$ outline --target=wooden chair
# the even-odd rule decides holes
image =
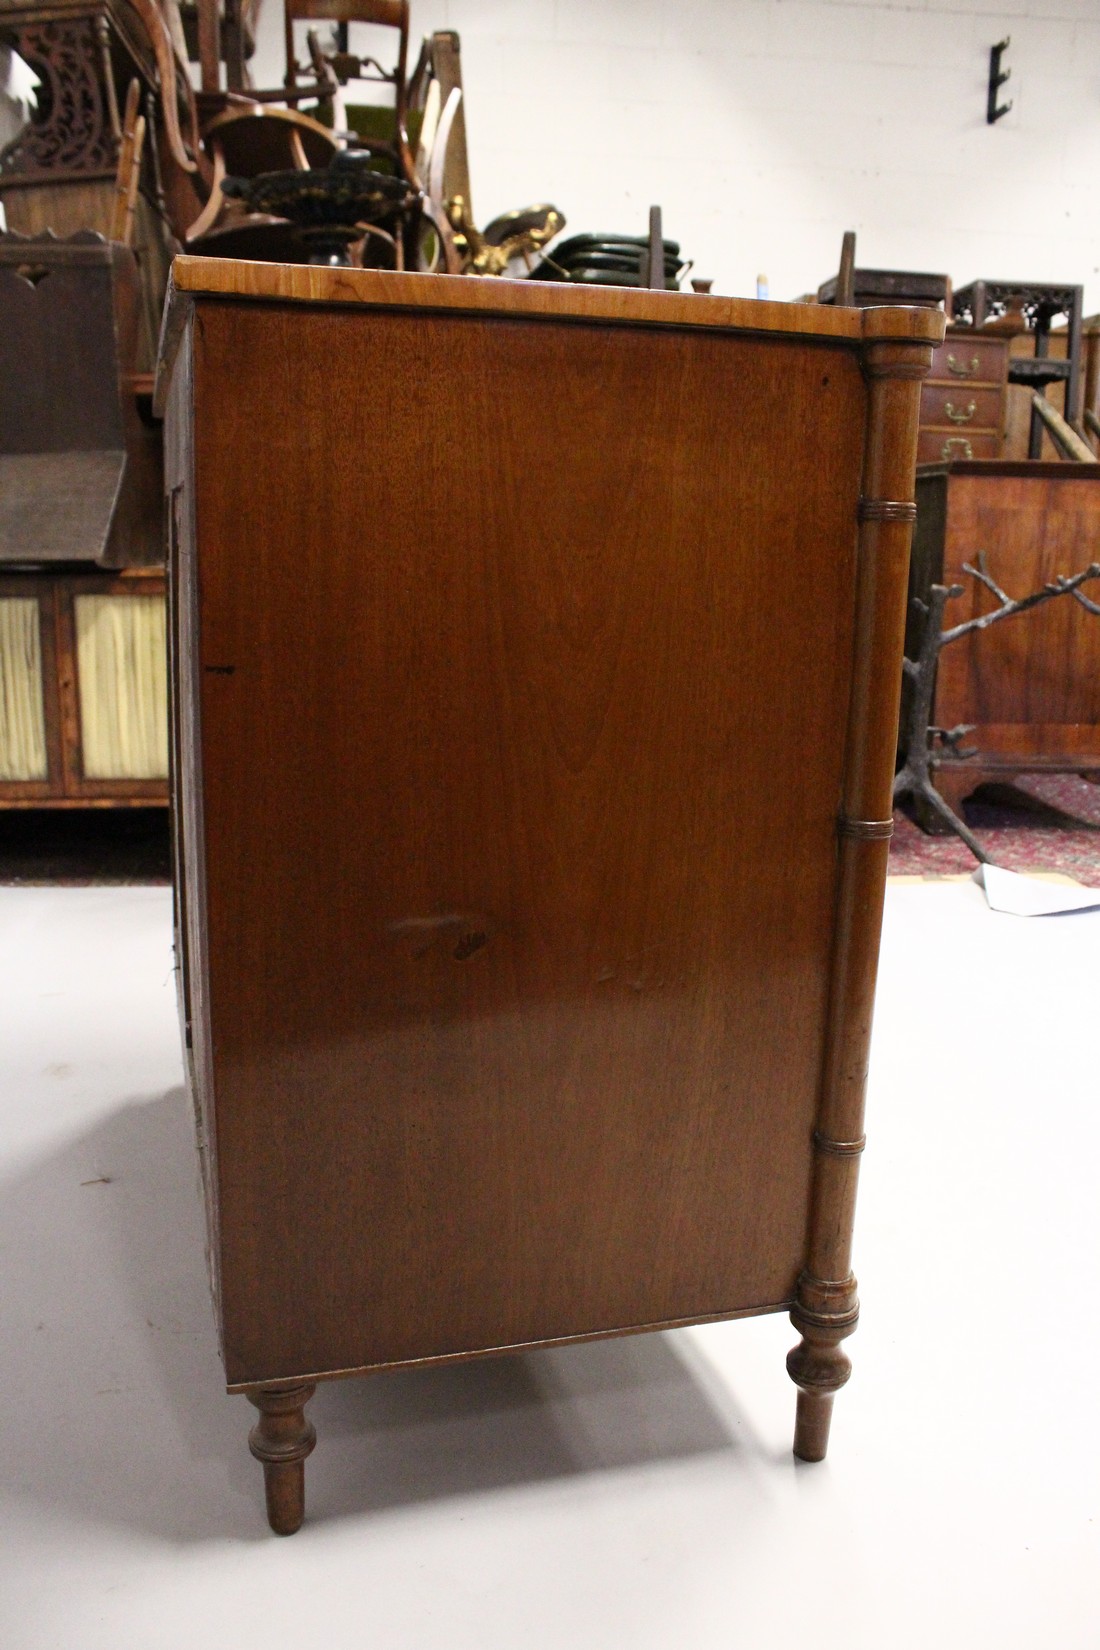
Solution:
[[[547,244],[565,224],[564,215],[547,203],[501,214],[482,231],[477,228],[470,204],[461,79],[456,36],[443,36],[446,49],[439,52],[441,79],[434,74],[435,60],[432,54],[440,36],[425,44],[412,84],[423,114],[418,140],[415,181],[423,191],[422,222],[430,233],[420,235],[417,267],[434,272],[503,275],[512,259],[529,254]],[[432,256],[427,254],[433,231],[436,244]],[[456,179],[466,189],[452,187]]]
[[[255,177],[265,172],[326,167],[339,146],[333,134],[313,118],[294,110],[251,106],[230,108],[209,123],[204,137],[213,165],[211,194],[202,212],[189,229],[186,238],[189,245],[211,232],[225,215],[228,204],[220,186],[226,176]]]
[[[210,98],[221,91],[221,63],[225,64],[226,90],[231,93],[243,93],[250,85],[247,61],[254,53],[256,29],[260,7],[259,0],[160,0],[169,24],[189,61],[200,66],[201,97]]]
[[[374,81],[394,87],[393,138],[382,138],[360,133],[359,146],[390,160],[396,173],[413,183],[417,181],[408,137],[406,72],[409,31],[409,0],[285,0],[286,86],[292,92],[307,69],[297,61],[294,37],[294,22],[331,22],[340,26],[340,50],[329,59],[340,83],[353,79]],[[387,71],[373,56],[358,57],[346,50],[347,28],[352,23],[389,27],[398,32],[398,52],[396,65]]]
[[[128,92],[116,171],[115,196],[112,215],[110,239],[120,242],[128,247],[132,245],[134,216],[146,135],[146,119],[139,111],[141,92],[140,82],[136,78],[131,81]]]

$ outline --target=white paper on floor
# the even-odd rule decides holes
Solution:
[[[1023,916],[1039,916],[1100,911],[1100,890],[1054,883],[1017,873],[989,864],[979,866],[972,879],[984,890],[990,910]]]

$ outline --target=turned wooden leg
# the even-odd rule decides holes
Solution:
[[[249,1446],[252,1454],[263,1463],[268,1520],[273,1531],[281,1535],[294,1534],[299,1528],[304,1518],[304,1461],[314,1448],[316,1437],[314,1426],[305,1419],[305,1406],[315,1392],[315,1384],[296,1384],[282,1387],[249,1389],[247,1396],[260,1412],[259,1420],[249,1434]]]
[[[799,1284],[798,1299],[790,1319],[803,1338],[787,1357],[788,1373],[799,1389],[793,1454],[804,1461],[815,1462],[824,1460],[827,1450],[834,1395],[850,1378],[851,1362],[838,1343],[853,1332],[859,1318],[855,1279],[851,1275],[842,1282],[826,1282],[803,1274]]]

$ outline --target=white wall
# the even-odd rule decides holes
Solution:
[[[461,33],[474,206],[481,223],[510,207],[548,199],[564,210],[571,228],[643,232],[650,202],[664,206],[666,230],[723,293],[753,294],[758,271],[768,273],[772,297],[790,298],[815,287],[836,268],[842,230],[856,229],[860,264],[948,272],[958,285],[978,276],[1086,282],[1088,310],[1100,309],[1100,0],[938,0],[850,4],[843,0],[412,0],[414,37],[447,26]],[[1009,33],[1012,112],[991,128],[985,122],[989,47]],[[282,79],[281,4],[268,0],[258,67],[267,85]]]

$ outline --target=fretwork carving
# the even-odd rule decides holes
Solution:
[[[98,174],[114,171],[119,143],[113,130],[103,80],[103,52],[92,17],[29,24],[19,29],[10,43],[40,78],[36,113],[15,139],[0,152],[0,179],[38,173]]]

